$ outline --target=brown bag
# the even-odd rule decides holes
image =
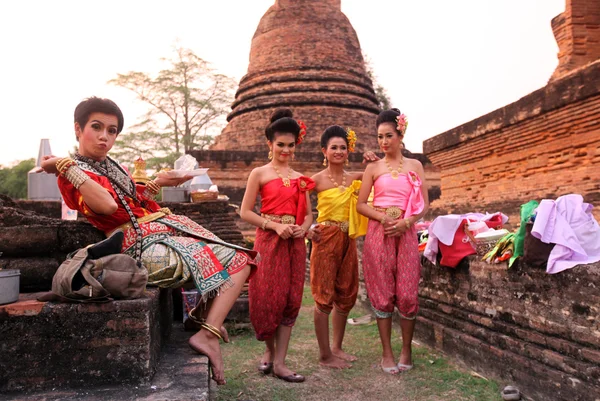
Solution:
[[[71,257],[67,258],[59,267],[53,278],[52,292],[37,299],[44,301],[55,300],[82,302],[105,302],[111,299],[129,299],[138,298],[143,295],[148,279],[148,271],[134,259],[127,255],[119,253],[123,239],[123,232],[118,232],[112,236],[92,246],[80,249]]]

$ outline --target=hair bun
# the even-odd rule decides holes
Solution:
[[[400,110],[397,108],[391,108],[391,110],[397,112],[398,114],[402,114]]]
[[[293,112],[288,108],[277,108],[273,113],[271,117],[270,122],[273,123],[279,119],[288,117],[289,118],[293,118]]]

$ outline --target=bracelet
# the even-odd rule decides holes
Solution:
[[[405,224],[407,229],[410,229],[411,225],[410,220],[408,219],[404,219]]]
[[[386,220],[385,221],[386,215],[384,215],[380,220],[380,222],[382,225],[385,224]]]
[[[57,161],[55,165],[59,174],[65,176],[66,173],[69,168],[73,166],[77,166],[77,163],[72,159],[68,157],[64,158],[62,158]]]
[[[80,168],[76,165],[72,165],[62,174],[67,180],[71,182],[73,186],[78,190],[82,184],[91,178]]]
[[[153,193],[155,196],[160,192],[161,188],[161,186],[154,181],[152,180],[146,183],[146,187],[148,191]]]
[[[263,220],[263,221],[261,225],[261,229],[266,231],[266,228],[269,221],[270,220],[267,219]]]

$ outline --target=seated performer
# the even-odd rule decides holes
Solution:
[[[354,131],[335,125],[327,128],[321,136],[321,145],[324,158],[323,164],[326,168],[312,177],[315,182],[318,201],[318,225],[314,227],[313,243],[310,260],[310,279],[312,294],[315,301],[314,316],[315,330],[319,346],[320,364],[330,368],[349,368],[356,357],[343,351],[342,346],[348,314],[355,304],[358,291],[358,259],[355,238],[366,234],[368,220],[355,210],[363,172],[348,173],[344,169],[344,164],[348,163],[349,152],[353,152],[357,138]],[[332,319],[333,329],[333,344],[330,349],[329,336],[329,315],[334,311]],[[377,159],[372,152],[367,152],[364,159],[371,160]]]
[[[81,102],[74,111],[74,125],[76,138],[79,144],[77,153],[71,158],[46,157],[42,164],[44,171],[58,175],[59,188],[67,206],[83,214],[91,224],[108,234],[121,229],[125,235],[122,252],[127,253],[142,263],[149,270],[149,284],[164,287],[176,287],[192,280],[204,301],[211,300],[201,330],[190,338],[189,343],[194,350],[209,357],[213,378],[219,384],[225,384],[223,363],[219,342],[225,333],[222,324],[229,311],[238,297],[254,263],[255,252],[224,242],[212,233],[186,217],[172,214],[168,209],[163,209],[153,200],[163,186],[176,186],[192,177],[174,178],[160,177],[144,185],[135,184],[128,172],[107,155],[124,125],[123,114],[117,105],[110,100],[93,97]]]
[[[402,142],[407,126],[406,116],[402,114],[396,109],[382,111],[376,120],[378,144],[386,157],[367,166],[363,178],[363,183],[359,193],[357,211],[370,219],[364,245],[363,260],[363,273],[368,296],[376,315],[383,351],[381,366],[384,372],[393,374],[413,368],[411,345],[418,308],[418,286],[421,268],[415,224],[426,212],[428,207],[428,195],[425,183],[423,168],[419,160],[404,158],[402,154]],[[392,316],[395,306],[400,311],[403,346],[399,361],[396,365],[391,345]],[[367,201],[372,188],[374,188],[373,208],[368,205]]]
[[[254,249],[262,254],[256,273],[250,280],[249,289],[250,317],[258,340],[266,342],[266,349],[259,366],[259,371],[268,374],[272,372],[276,377],[289,382],[301,382],[305,380],[304,376],[292,372],[285,364],[285,360],[293,326],[299,313],[302,299],[306,257],[305,236],[313,220],[308,192],[315,186],[313,180],[293,170],[289,164],[293,160],[296,147],[301,143],[305,134],[305,127],[294,119],[290,109],[279,109],[274,112],[266,131],[270,163],[254,169],[250,174],[241,208],[241,218],[257,227]],[[255,201],[260,192],[261,202],[260,215],[254,212]]]

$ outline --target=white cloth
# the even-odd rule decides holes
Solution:
[[[537,209],[537,213],[531,234],[545,243],[552,243],[556,244],[550,254],[547,266],[547,273],[555,274],[580,264],[587,264],[596,262],[600,260],[600,227],[591,212],[593,205],[583,202],[583,197],[578,194],[569,194],[553,200],[543,199]]]
[[[470,213],[460,215],[456,214],[451,214],[437,217],[428,228],[429,232],[429,238],[423,255],[435,265],[439,246],[438,241],[448,246],[452,245],[456,232],[464,218],[465,219],[480,221],[485,221],[489,220],[495,216],[500,214],[502,217],[502,223],[504,224],[508,221],[508,217],[500,212],[497,212],[492,214]]]

